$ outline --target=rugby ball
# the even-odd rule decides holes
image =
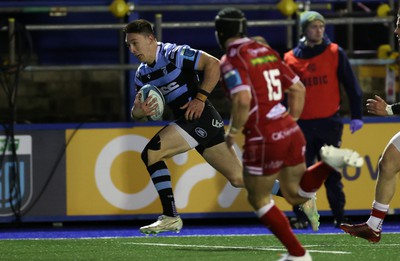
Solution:
[[[156,110],[156,114],[150,116],[146,116],[149,121],[155,121],[162,120],[163,112],[164,114],[165,101],[164,97],[160,90],[155,86],[150,84],[146,84],[140,89],[138,93],[141,93],[141,102],[143,102],[150,96],[152,96],[152,99],[156,98],[156,103],[158,106]]]

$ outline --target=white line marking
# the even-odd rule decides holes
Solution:
[[[122,243],[125,244],[142,245],[155,246],[176,247],[200,248],[217,249],[237,249],[250,250],[271,251],[285,251],[285,248],[281,247],[283,248],[260,247],[244,246],[246,247],[234,246],[219,246],[197,245],[189,245],[175,244],[153,243],[142,243],[130,242],[128,243]],[[351,254],[351,252],[339,251],[334,251],[312,250],[308,250],[309,252],[337,254]]]

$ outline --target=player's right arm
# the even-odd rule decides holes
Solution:
[[[285,62],[281,61],[280,65],[280,69],[282,73],[283,77],[281,78],[285,86],[291,86],[285,91],[288,95],[288,99],[287,101],[288,109],[289,113],[296,122],[299,119],[303,110],[305,102],[305,98],[306,92],[304,84],[300,80],[299,76],[296,74],[294,72]]]
[[[217,84],[220,78],[219,61],[218,59],[204,51],[193,49],[188,46],[180,46],[181,50],[177,47],[176,49],[173,61],[175,65],[183,70],[198,71],[202,71],[203,75],[202,80],[199,86],[199,89],[194,99],[187,102],[184,106],[179,108],[185,110],[185,118],[188,120],[192,120],[200,118],[205,106],[205,102]]]

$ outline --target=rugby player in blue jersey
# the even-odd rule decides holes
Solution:
[[[243,187],[242,164],[233,147],[228,147],[225,142],[224,124],[220,115],[207,98],[218,83],[220,75],[219,60],[204,51],[191,48],[190,46],[158,42],[155,36],[151,23],[141,18],[128,24],[124,29],[126,35],[125,40],[130,52],[141,61],[136,73],[135,79],[136,91],[148,83],[158,87],[163,94],[166,102],[174,115],[175,120],[161,129],[149,142],[144,149],[141,155],[157,191],[163,208],[163,213],[156,222],[140,228],[141,233],[154,234],[167,231],[179,232],[183,224],[176,209],[170,174],[165,160],[194,148],[210,165],[227,178],[234,187]],[[144,119],[148,116],[154,114],[154,103],[150,97],[141,104],[139,95],[136,95],[131,112],[132,118],[138,120]],[[198,71],[203,71],[202,81],[199,80]]]

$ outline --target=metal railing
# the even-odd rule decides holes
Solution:
[[[44,66],[36,65],[28,66],[24,69],[30,71],[57,70],[129,70],[136,69],[138,65],[122,64],[105,64],[101,65],[64,65]],[[26,29],[30,31],[70,30],[103,30],[107,29],[116,30],[122,30],[124,24],[82,24],[38,25],[25,25]],[[162,22],[162,18],[161,14],[156,14],[156,33],[158,39],[162,39],[161,32],[165,29],[190,28],[214,28],[214,21],[175,22]],[[326,19],[326,23],[336,25],[352,23],[355,24],[370,24],[393,23],[393,17],[380,18],[379,17],[337,18]],[[276,20],[274,21],[258,20],[248,21],[248,26],[294,26],[297,24],[295,20]],[[359,65],[363,63],[365,64],[378,63],[378,60],[362,59],[355,60],[353,58],[351,63]],[[15,20],[11,20],[8,26],[3,26],[0,30],[2,31],[9,30],[10,35],[13,33]],[[15,56],[15,42],[10,40],[10,61],[13,61]],[[384,64],[390,63],[388,60],[384,60],[379,63]],[[292,41],[292,39],[288,39],[288,41]]]
[[[72,71],[77,70],[75,71],[88,70],[115,70],[120,71],[135,70],[138,68],[138,64],[99,64],[97,65],[60,65],[44,66],[32,65],[25,67],[25,71],[33,72],[44,71]],[[373,65],[389,65],[397,63],[397,61],[393,59],[349,59],[349,61],[352,66]]]
[[[130,12],[160,12],[155,15],[155,25],[157,37],[162,42],[162,30],[168,29],[189,28],[214,28],[214,21],[175,22],[162,22],[162,12],[177,11],[217,11],[226,5],[175,5],[163,6],[137,5],[127,2]],[[70,6],[36,7],[33,6],[29,7],[4,7],[0,8],[0,13],[50,13],[87,12],[110,12],[109,6]],[[28,66],[24,69],[28,71],[87,70],[135,70],[138,65],[122,64],[101,64],[99,65],[62,65],[46,66],[34,65]],[[73,30],[121,30],[125,24],[121,23],[115,24],[84,24],[34,25],[25,25],[26,29],[30,31]],[[394,16],[386,17],[352,17],[326,18],[326,24],[337,25],[372,24],[393,24]],[[248,20],[248,26],[266,27],[271,26],[285,26],[288,28],[298,25],[297,20],[289,18],[280,20]],[[229,5],[244,10],[277,10],[277,6],[273,4],[248,5],[243,4],[241,5]],[[366,64],[389,64],[394,62],[390,60],[350,59],[351,64],[357,65]],[[308,1],[299,2],[299,8],[306,9],[328,9],[331,7],[326,4],[313,4]],[[11,36],[15,27],[15,19],[9,19],[9,24],[0,28],[0,31],[8,31]],[[15,41],[9,41],[10,59],[11,62],[15,60]],[[293,42],[292,35],[288,31],[287,44],[288,50]],[[390,31],[389,42],[394,41],[393,33]],[[394,6],[393,0],[391,0],[389,5]],[[353,1],[348,1],[348,8],[351,8],[349,4]],[[348,46],[352,51],[352,43]],[[348,35],[347,40],[353,38]],[[120,58],[124,55],[120,53]]]
[[[75,12],[110,12],[109,6],[34,6],[20,7],[17,6],[13,7],[0,7],[0,13],[34,13],[65,14]],[[177,5],[136,5],[131,2],[127,2],[130,12],[165,12],[188,11],[217,11],[227,6],[226,4],[216,4],[194,5],[183,5],[185,4]],[[278,10],[277,5],[275,4],[230,4],[229,7],[235,7],[245,11],[255,11]],[[331,4],[323,4],[307,3],[311,1],[305,1],[305,3],[298,1],[298,5],[299,9],[309,8],[316,9],[331,9]]]

